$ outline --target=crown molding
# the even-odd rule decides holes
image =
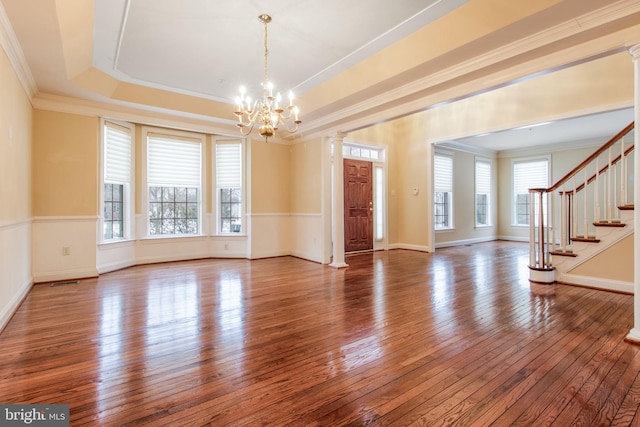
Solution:
[[[38,91],[37,85],[29,67],[9,19],[2,3],[0,3],[0,45],[5,52],[28,98],[32,101],[34,96]]]
[[[403,98],[415,98],[415,94],[498,63],[594,28],[635,13],[640,13],[640,3],[636,0],[623,0],[615,3],[497,48],[488,52],[406,84],[381,93],[364,101],[353,104],[346,108],[335,110],[319,119],[307,124],[314,127],[308,131],[307,136],[316,136],[328,130],[352,131],[369,126],[373,123],[391,120],[501,87],[519,81],[538,76],[542,73],[558,70],[623,51],[628,40],[621,44],[619,38],[628,36],[624,33],[619,37],[608,35],[579,44],[541,57],[537,57],[485,77],[480,85],[477,80],[443,91],[415,99],[404,100]]]
[[[41,93],[34,97],[32,102],[35,109],[66,113],[91,117],[102,117],[136,123],[136,124],[158,126],[230,137],[238,137],[235,122],[218,120],[211,117],[179,112],[174,110],[166,110],[154,107],[140,108],[122,104],[100,102]]]

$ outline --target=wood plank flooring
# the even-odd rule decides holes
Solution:
[[[440,250],[433,254],[401,250],[347,256],[348,268],[339,270],[291,257],[257,260],[204,260],[140,266],[61,286],[35,285],[0,337],[0,403],[69,403],[72,426],[188,426],[286,426],[400,425],[517,426],[623,426],[640,425],[640,348],[623,340],[633,325],[633,296],[562,285],[540,286],[528,283],[526,243],[492,242]]]

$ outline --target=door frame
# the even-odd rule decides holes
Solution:
[[[340,250],[344,256],[344,247],[333,249],[333,232],[336,227],[342,230],[342,236],[344,240],[344,202],[342,193],[341,201],[342,205],[340,210],[341,214],[337,215],[334,206],[335,185],[344,186],[342,173],[336,178],[335,161],[342,163],[344,158],[364,159],[358,157],[344,156],[342,152],[334,153],[334,144],[343,148],[343,137],[339,132],[336,136],[324,137],[323,160],[323,197],[324,237],[324,263],[333,265],[332,258],[335,258],[335,250]],[[388,146],[354,142],[347,140],[344,145],[376,149],[380,151],[381,159],[365,159],[373,162],[374,208],[374,241],[373,250],[388,250],[388,206],[389,202],[388,185]],[[382,201],[382,218],[379,218],[380,214],[377,209],[375,192],[378,184],[381,184]],[[376,238],[375,229],[379,224],[383,235],[381,239]],[[381,169],[382,183],[378,183],[376,169]],[[339,259],[336,268],[345,267]]]

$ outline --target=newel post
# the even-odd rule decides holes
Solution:
[[[640,123],[640,44],[632,47],[629,51],[632,56],[634,65],[634,120],[636,127],[634,134],[634,141],[635,145],[634,156],[634,205],[640,203],[640,157],[639,148],[640,136],[638,130],[638,126]],[[634,208],[634,313],[634,325],[627,336],[626,340],[640,345],[640,243],[640,211]]]

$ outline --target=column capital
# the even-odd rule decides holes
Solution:
[[[338,131],[331,137],[333,141],[338,141],[336,140],[343,141],[345,136],[345,135],[342,131]]]
[[[630,53],[633,58],[633,60],[640,60],[640,44],[636,44],[628,48],[629,53]]]

